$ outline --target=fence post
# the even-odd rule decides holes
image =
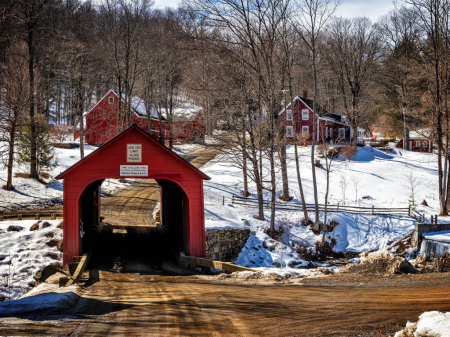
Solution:
[[[423,212],[422,217],[422,222],[425,222],[425,215]]]
[[[223,200],[222,204],[224,207],[225,198],[223,195]]]
[[[271,208],[269,206],[269,198],[267,198],[267,209]]]
[[[337,212],[339,212],[339,203],[338,201],[337,208]]]
[[[234,204],[234,193],[232,196],[232,204]]]
[[[372,215],[374,215],[374,205],[372,205]]]
[[[411,205],[409,205],[408,212],[408,216],[412,216],[410,215],[411,209]]]

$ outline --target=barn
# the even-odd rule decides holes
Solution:
[[[100,145],[105,143],[117,135],[118,114],[119,104],[123,112],[124,99],[120,99],[115,90],[110,90],[107,94],[100,99],[85,115],[86,124],[85,139],[85,143],[93,145]],[[175,141],[200,141],[204,140],[205,130],[205,122],[201,113],[198,107],[194,108],[181,105],[175,108],[173,114],[173,136]],[[147,130],[148,122],[147,110],[145,106],[145,102],[137,96],[133,96],[131,100],[131,124],[137,124],[142,130]],[[150,130],[150,135],[158,140],[161,128],[164,140],[169,139],[168,124],[166,119],[162,115],[161,127],[157,112],[151,107]],[[121,124],[124,122],[122,118]]]
[[[108,178],[130,178],[155,179],[160,188],[161,212],[161,226],[171,238],[178,252],[183,252],[187,255],[201,257],[205,257],[205,234],[203,188],[203,180],[210,178],[149,135],[135,124],[132,126],[107,142],[98,149],[59,175],[55,179],[63,179],[64,184],[63,199],[64,234],[63,241],[63,260],[64,266],[71,262],[73,257],[85,254],[86,243],[93,240],[95,229],[100,223],[101,210],[100,206],[101,202],[100,193],[102,183]]]
[[[295,117],[296,134],[300,142],[311,144],[314,136],[317,143],[328,141],[332,141],[336,143],[343,143],[350,142],[352,135],[352,130],[350,126],[347,122],[345,116],[327,111],[319,106],[319,115],[313,113],[313,101],[307,98],[307,92],[305,91],[302,97],[295,97],[293,101],[293,109],[290,103],[278,114],[284,131],[287,143],[293,143],[294,139],[294,119]],[[316,119],[317,131],[315,135],[312,134],[314,117]]]

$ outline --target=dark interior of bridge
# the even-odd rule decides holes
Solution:
[[[176,267],[176,261],[175,254],[187,250],[189,246],[189,200],[184,192],[176,183],[166,180],[145,180],[135,182],[141,185],[134,188],[132,193],[126,189],[112,196],[103,195],[100,200],[100,187],[104,180],[98,180],[87,187],[81,197],[79,203],[81,211],[79,216],[83,224],[84,235],[80,247],[83,253],[92,252],[88,269],[95,269],[125,272],[138,272],[142,274],[165,274],[169,270]],[[159,217],[155,216],[154,210],[160,198],[160,212]]]

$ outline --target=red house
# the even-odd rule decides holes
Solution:
[[[119,96],[111,89],[98,103],[85,114],[86,125],[85,140],[87,144],[96,145],[100,145],[105,143],[117,135],[117,131],[119,102],[120,101],[122,111],[125,104],[123,99],[119,100]],[[174,117],[173,128],[174,140],[191,141],[197,141],[203,139],[205,132],[205,124],[203,118],[199,112],[191,119],[178,120]],[[134,96],[131,100],[131,124],[137,124],[142,130],[147,130],[148,119],[144,101],[138,97]],[[150,135],[157,139],[159,138],[160,124],[157,112],[152,107],[151,112],[150,127]],[[162,130],[164,139],[169,139],[169,133],[166,119],[164,117],[162,121]],[[177,116],[186,110],[180,108],[174,109],[174,116]],[[121,124],[124,122],[122,118]]]
[[[407,150],[411,151],[420,152],[427,152],[431,153],[433,150],[433,142],[424,136],[420,135],[416,132],[410,132],[409,144],[407,144]],[[403,149],[404,147],[404,140],[402,137],[397,144],[395,148],[399,148]]]
[[[278,114],[285,133],[287,143],[293,143],[294,139],[293,120],[295,117],[297,138],[309,145],[312,141],[314,135],[316,142],[329,141],[331,140],[335,143],[341,143],[350,142],[352,135],[352,131],[351,127],[347,122],[345,116],[327,111],[318,106],[319,114],[314,115],[313,110],[313,101],[307,98],[307,92],[304,92],[301,98],[297,96],[293,101],[294,106],[293,110],[290,103]],[[312,135],[313,127],[313,119],[316,118],[316,123],[317,129],[316,134]]]

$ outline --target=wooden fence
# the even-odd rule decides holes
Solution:
[[[355,214],[384,215],[402,215],[411,217],[420,222],[424,222],[425,218],[424,214],[421,214],[410,207],[402,208],[394,208],[366,207],[351,206],[336,204],[338,205],[327,205],[327,212],[337,212]],[[243,205],[252,208],[258,208],[258,199],[248,198],[232,195],[232,204]],[[297,203],[287,202],[275,202],[275,206],[276,210],[295,211],[302,211],[302,205]],[[270,209],[271,205],[271,200],[264,200],[263,203],[265,209]],[[316,207],[312,204],[307,204],[306,207],[307,211],[314,211]],[[318,207],[319,211],[324,212],[325,210],[325,205],[319,204]]]
[[[32,211],[25,211],[13,213],[0,213],[0,221],[7,220],[17,219],[18,220],[32,219],[39,220],[44,218],[45,219],[55,220],[55,219],[64,217],[63,216],[63,212],[54,210],[52,211],[39,211],[36,210]]]

